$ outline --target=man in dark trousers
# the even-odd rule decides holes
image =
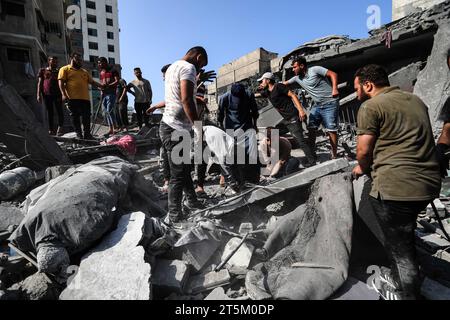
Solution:
[[[164,147],[167,151],[169,160],[171,177],[169,187],[169,214],[165,221],[169,225],[179,222],[183,219],[182,204],[183,206],[183,190],[187,199],[185,205],[188,209],[193,210],[203,208],[196,195],[191,175],[191,166],[190,155],[184,154],[185,148],[182,148],[182,154],[175,154],[180,144],[186,144],[181,146],[190,150],[191,145],[191,141],[184,141],[182,137],[175,141],[174,140],[176,133],[185,133],[189,136],[193,129],[194,123],[200,121],[197,111],[195,99],[197,84],[197,76],[201,69],[208,64],[208,56],[206,50],[201,47],[194,47],[188,51],[184,57],[171,65],[168,69],[165,76],[165,110],[160,128],[160,134]],[[183,160],[186,158],[190,159],[188,163]]]
[[[50,135],[63,135],[64,118],[62,98],[58,83],[58,73],[59,75],[58,60],[56,57],[48,57],[48,67],[44,68],[39,71],[37,91],[37,100],[40,104],[43,102],[48,112],[49,132]],[[55,109],[58,117],[58,127],[56,131],[54,123],[54,113]]]
[[[218,119],[219,125],[223,127],[226,131],[230,130],[235,131],[235,139],[242,140],[236,134],[240,132],[242,134],[248,132],[248,130],[257,130],[257,121],[259,117],[259,113],[254,94],[241,83],[232,84],[231,91],[223,95],[219,99],[219,112]],[[250,164],[249,149],[249,143],[252,141],[245,141],[246,164],[236,163],[231,166],[225,166],[225,170],[229,172],[224,172],[226,180],[234,191],[239,191],[243,184],[247,182],[255,184],[259,183],[260,173],[259,171],[260,167],[258,164]],[[235,155],[237,155],[236,145]]]
[[[91,127],[91,107],[89,89],[89,85],[95,86],[103,90],[103,85],[93,80],[90,72],[82,68],[82,56],[78,53],[73,53],[71,56],[71,64],[61,68],[58,77],[60,90],[62,94],[63,101],[65,101],[71,114],[73,125],[78,138],[81,139],[92,140],[93,138],[90,131]],[[82,131],[81,123],[83,123],[83,129]]]
[[[283,123],[288,129],[297,141],[301,148],[304,152],[307,160],[304,167],[310,167],[316,164],[316,158],[310,146],[304,137],[302,123],[307,120],[307,115],[297,96],[291,91],[284,84],[275,82],[275,76],[271,73],[266,73],[257,81],[261,83],[259,90],[262,90],[262,96],[267,97],[275,108],[277,109],[284,119]]]
[[[151,84],[148,80],[143,78],[141,68],[135,68],[134,71],[136,79],[128,84],[128,90],[135,98],[135,109],[139,128],[142,129],[143,125],[149,126],[149,116],[145,113],[150,107],[152,103],[153,95]]]
[[[353,175],[358,178],[365,174],[372,174],[373,182],[370,198],[375,214],[385,238],[385,250],[392,263],[391,272],[381,275],[382,284],[381,291],[383,297],[397,300],[418,299],[420,295],[419,268],[416,261],[415,232],[418,215],[432,201],[440,195],[441,185],[440,170],[435,148],[435,143],[427,107],[419,97],[390,86],[388,74],[380,65],[368,65],[357,71],[354,84],[359,100],[364,102],[359,111],[358,118],[358,137],[357,156],[359,165],[353,170]]]

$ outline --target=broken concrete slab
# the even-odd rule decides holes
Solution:
[[[22,282],[11,287],[8,291],[17,291],[19,294],[21,299],[26,300],[34,301],[53,300],[57,300],[60,292],[60,288],[57,284],[50,282],[48,276],[42,273],[36,273],[26,279]]]
[[[422,294],[426,299],[431,300],[450,300],[450,288],[447,287],[438,282],[433,280],[429,278],[426,278],[422,286],[421,291]]]
[[[432,252],[436,252],[439,250],[445,249],[450,247],[450,242],[445,239],[437,234],[431,234],[423,233],[419,230],[416,230],[416,235],[419,241],[419,245],[431,251]]]
[[[413,93],[414,87],[418,76],[422,68],[423,64],[422,62],[416,62],[404,67],[389,75],[389,79],[392,86],[398,86],[402,90]]]
[[[2,116],[0,119],[0,140],[7,146],[8,150],[20,159],[25,166],[37,171],[43,170],[50,165],[63,165],[72,163],[56,142],[55,140],[50,137],[47,130],[38,122],[27,104],[12,86],[8,85],[4,81],[0,81],[0,108],[2,111]]]
[[[187,279],[189,278],[189,272],[188,267],[185,262],[177,260],[172,261],[166,260],[157,260],[155,269],[154,269],[152,277],[152,284],[154,289],[153,291],[158,293],[158,295],[169,295],[172,293],[183,294]]]
[[[441,129],[443,123],[439,121],[441,112],[448,97],[448,91],[450,87],[450,83],[448,79],[449,68],[446,60],[449,47],[448,39],[450,38],[450,22],[448,21],[439,24],[439,28],[435,36],[433,49],[426,66],[423,71],[419,74],[416,85],[414,90],[414,94],[418,95],[425,103],[429,108],[431,122],[434,126],[434,131],[436,132]]]
[[[338,159],[323,163],[305,170],[299,173],[294,174],[279,180],[267,186],[259,188],[249,191],[247,195],[239,197],[236,201],[227,203],[226,205],[220,206],[216,209],[211,210],[210,214],[214,216],[219,216],[239,210],[243,205],[247,206],[263,200],[267,200],[273,197],[281,194],[286,191],[309,185],[316,180],[326,176],[340,171],[349,167],[349,161],[345,159]]]
[[[11,203],[4,202],[0,203],[0,231],[6,231],[11,226],[16,226],[20,225],[20,224],[24,218],[24,216],[18,206],[12,203]]]
[[[189,284],[188,292],[195,295],[196,294],[215,289],[215,288],[223,286],[229,284],[231,279],[229,272],[225,269],[218,272],[211,272],[204,274],[199,275],[192,278]]]
[[[10,200],[24,192],[33,186],[36,182],[36,176],[35,172],[27,168],[21,167],[10,171],[6,171],[0,174],[0,201]]]
[[[195,272],[200,272],[206,264],[211,258],[214,254],[219,248],[221,244],[220,242],[214,239],[210,238],[211,239],[204,240],[200,242],[188,244],[180,248],[182,251],[182,260],[192,266]]]
[[[213,290],[204,300],[207,301],[225,301],[234,300],[229,297],[226,294],[223,288],[220,287]]]
[[[344,284],[333,296],[330,300],[351,301],[357,300],[360,301],[378,301],[380,298],[379,294],[373,289],[369,288],[367,284],[360,281],[354,278],[350,277]]]
[[[248,268],[253,255],[255,248],[252,244],[245,242],[238,250],[227,263],[227,267],[232,268],[234,267],[246,269]],[[223,262],[241,243],[242,239],[238,238],[232,238],[226,245],[222,257]]]
[[[68,286],[60,296],[60,300],[151,300],[150,280],[151,274],[151,265],[145,262],[145,250],[140,245],[143,235],[143,230],[146,217],[144,213],[138,212],[122,217],[116,230],[104,238],[101,244],[83,258],[77,273]]]

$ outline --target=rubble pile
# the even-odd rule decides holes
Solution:
[[[0,82],[0,107],[3,111],[0,139],[5,147],[1,148],[0,165],[8,169],[0,173],[0,300],[151,300],[169,300],[364,299],[379,299],[378,295],[366,285],[368,266],[386,261],[381,252],[384,239],[368,201],[371,183],[367,180],[352,181],[350,173],[354,165],[357,103],[352,83],[356,67],[369,63],[379,63],[388,67],[392,84],[417,94],[427,102],[437,135],[440,115],[448,102],[448,72],[442,69],[445,39],[449,39],[450,3],[446,2],[427,11],[414,14],[372,32],[368,39],[354,40],[339,36],[331,36],[300,46],[282,59],[278,75],[280,80],[288,77],[292,59],[304,54],[310,63],[327,67],[340,73],[342,82],[340,160],[322,159],[320,164],[275,181],[263,181],[257,185],[250,185],[240,194],[229,196],[221,186],[213,164],[208,167],[206,210],[186,211],[186,219],[172,226],[163,222],[167,212],[167,197],[158,188],[163,185],[157,125],[136,132],[124,133],[104,142],[79,140],[72,134],[53,138],[26,112],[27,104],[10,85]],[[422,293],[427,299],[449,299],[450,295],[450,214],[450,179],[444,183],[441,198],[434,203],[438,216],[432,206],[419,217],[416,241],[424,282]],[[261,114],[258,126],[275,128],[280,122],[280,116],[266,100],[258,100]],[[310,98],[298,91],[306,107]],[[386,43],[386,32],[392,33],[392,43]],[[6,167],[18,159],[21,167]],[[256,89],[254,77],[247,82]]]

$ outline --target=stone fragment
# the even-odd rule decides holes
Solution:
[[[441,218],[445,218],[446,216],[446,206],[438,199],[437,199],[433,202],[438,212],[439,217]],[[428,216],[432,217],[436,217],[436,215],[433,208],[431,204],[427,206],[427,212]]]
[[[440,283],[429,278],[426,278],[422,286],[421,291],[422,295],[427,299],[430,300],[450,300],[450,288],[447,287],[441,284]]]
[[[200,293],[207,291],[229,284],[231,279],[229,272],[225,269],[218,272],[211,272],[204,274],[202,274],[192,278],[189,285],[189,293],[194,295]]]
[[[160,291],[157,293],[166,294],[174,293],[181,294],[184,292],[184,288],[187,280],[189,276],[188,268],[185,262],[177,260],[172,261],[166,260],[157,260],[155,269],[152,276],[152,282],[155,292]]]
[[[223,288],[220,287],[213,290],[204,300],[209,301],[223,301],[234,300],[229,297],[226,294]]]
[[[151,266],[144,261],[145,254],[145,250],[140,244],[143,237],[143,232],[146,214],[139,212],[128,215],[122,217],[116,230],[105,237],[101,243],[84,257],[76,274],[60,297],[61,300],[147,300],[151,299],[150,281],[151,273]]]
[[[247,269],[249,266],[255,247],[251,244],[245,242],[227,263],[227,266],[231,268],[235,267]],[[222,262],[238,247],[241,242],[241,238],[234,238],[229,241],[225,247],[222,257]]]
[[[182,247],[183,252],[182,257],[183,261],[190,265],[194,268],[195,272],[200,272],[203,268],[220,246],[220,242],[213,239],[208,239],[203,241],[196,243],[189,244]]]

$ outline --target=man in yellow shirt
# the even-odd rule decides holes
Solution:
[[[91,124],[91,108],[89,90],[89,84],[103,89],[103,86],[92,79],[92,77],[88,71],[82,68],[83,61],[81,55],[77,53],[73,53],[71,56],[71,63],[65,67],[61,68],[58,77],[60,90],[61,90],[63,101],[66,102],[72,118],[73,126],[79,139],[92,140],[93,138],[90,132]],[[83,124],[84,134],[81,127],[81,123]]]

